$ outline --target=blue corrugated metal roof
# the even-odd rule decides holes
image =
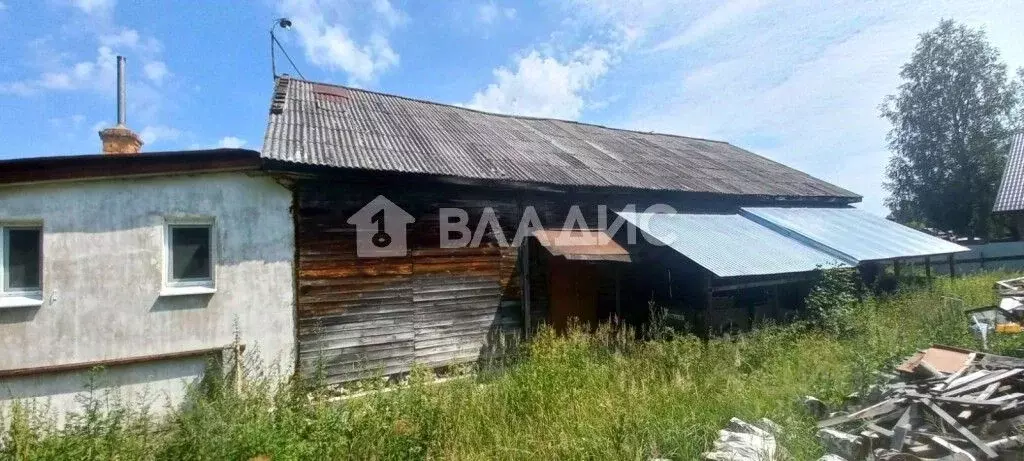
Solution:
[[[677,214],[618,212],[624,219],[720,277],[778,274],[812,271],[818,268],[848,266],[837,258],[795,239],[778,233],[738,214]]]
[[[1016,134],[1011,142],[1011,146],[996,199],[993,208],[995,212],[1017,211],[1024,210],[1024,131]]]
[[[758,207],[754,208],[742,208],[742,213],[753,220],[799,239],[804,239],[809,244],[818,244],[833,250],[837,256],[844,256],[857,262],[954,253],[970,250],[965,247],[932,236],[855,208],[801,208]]]

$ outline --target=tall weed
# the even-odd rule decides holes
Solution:
[[[906,355],[933,342],[978,348],[961,310],[993,303],[992,282],[1008,276],[988,274],[953,280],[938,279],[928,286],[849,304],[842,280],[818,291],[816,305],[829,314],[819,318],[818,328],[803,324],[771,325],[729,338],[702,339],[676,332],[651,340],[636,340],[645,335],[617,325],[604,325],[595,332],[580,328],[561,335],[544,328],[505,366],[441,384],[432,384],[428,373],[414,372],[403,385],[345,400],[331,400],[316,383],[251,380],[239,391],[214,378],[194,390],[190,402],[160,422],[137,409],[94,395],[101,402],[71,424],[59,429],[41,413],[17,406],[9,429],[0,440],[0,460],[43,459],[247,460],[259,456],[274,460],[327,459],[646,459],[660,457],[683,460],[699,459],[731,416],[749,420],[767,417],[784,427],[780,441],[795,459],[814,459],[822,453],[814,437],[816,421],[797,403],[803,395],[814,395],[836,406],[850,393],[874,381],[874,372],[891,366]],[[998,352],[1017,353],[1024,341],[1015,337],[999,337],[991,343]]]

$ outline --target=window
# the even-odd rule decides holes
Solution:
[[[42,278],[41,271],[41,262],[42,248],[41,244],[42,230],[40,226],[18,225],[0,226],[0,287],[0,307],[38,306],[42,304],[41,291]]]
[[[169,222],[166,228],[166,277],[164,295],[206,294],[214,292],[214,258],[215,252],[213,223],[209,221],[205,222]]]

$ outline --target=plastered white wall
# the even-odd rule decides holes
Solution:
[[[293,292],[294,241],[290,192],[269,177],[239,173],[209,174],[0,187],[0,222],[30,220],[43,222],[43,306],[0,309],[0,370],[48,366],[172,353],[231,345],[236,327],[250,355],[259,353],[261,371],[286,377],[292,371],[295,350]],[[216,294],[162,297],[165,219],[177,217],[207,217],[216,220]],[[194,380],[202,372],[201,360],[187,359],[111,368],[97,381],[105,387],[124,387],[130,395],[157,394],[179,401],[181,384]],[[80,390],[74,381],[84,382],[88,373],[65,373],[54,375],[0,380],[0,404],[24,397],[50,399],[56,412],[72,408],[73,395]]]

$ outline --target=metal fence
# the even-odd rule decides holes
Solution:
[[[934,274],[949,274],[951,266],[956,275],[967,274],[982,271],[1024,271],[1024,241],[1015,241],[1013,242],[999,242],[976,245],[967,245],[972,251],[954,254],[951,263],[949,257],[911,258],[905,262],[922,268],[927,262]]]

